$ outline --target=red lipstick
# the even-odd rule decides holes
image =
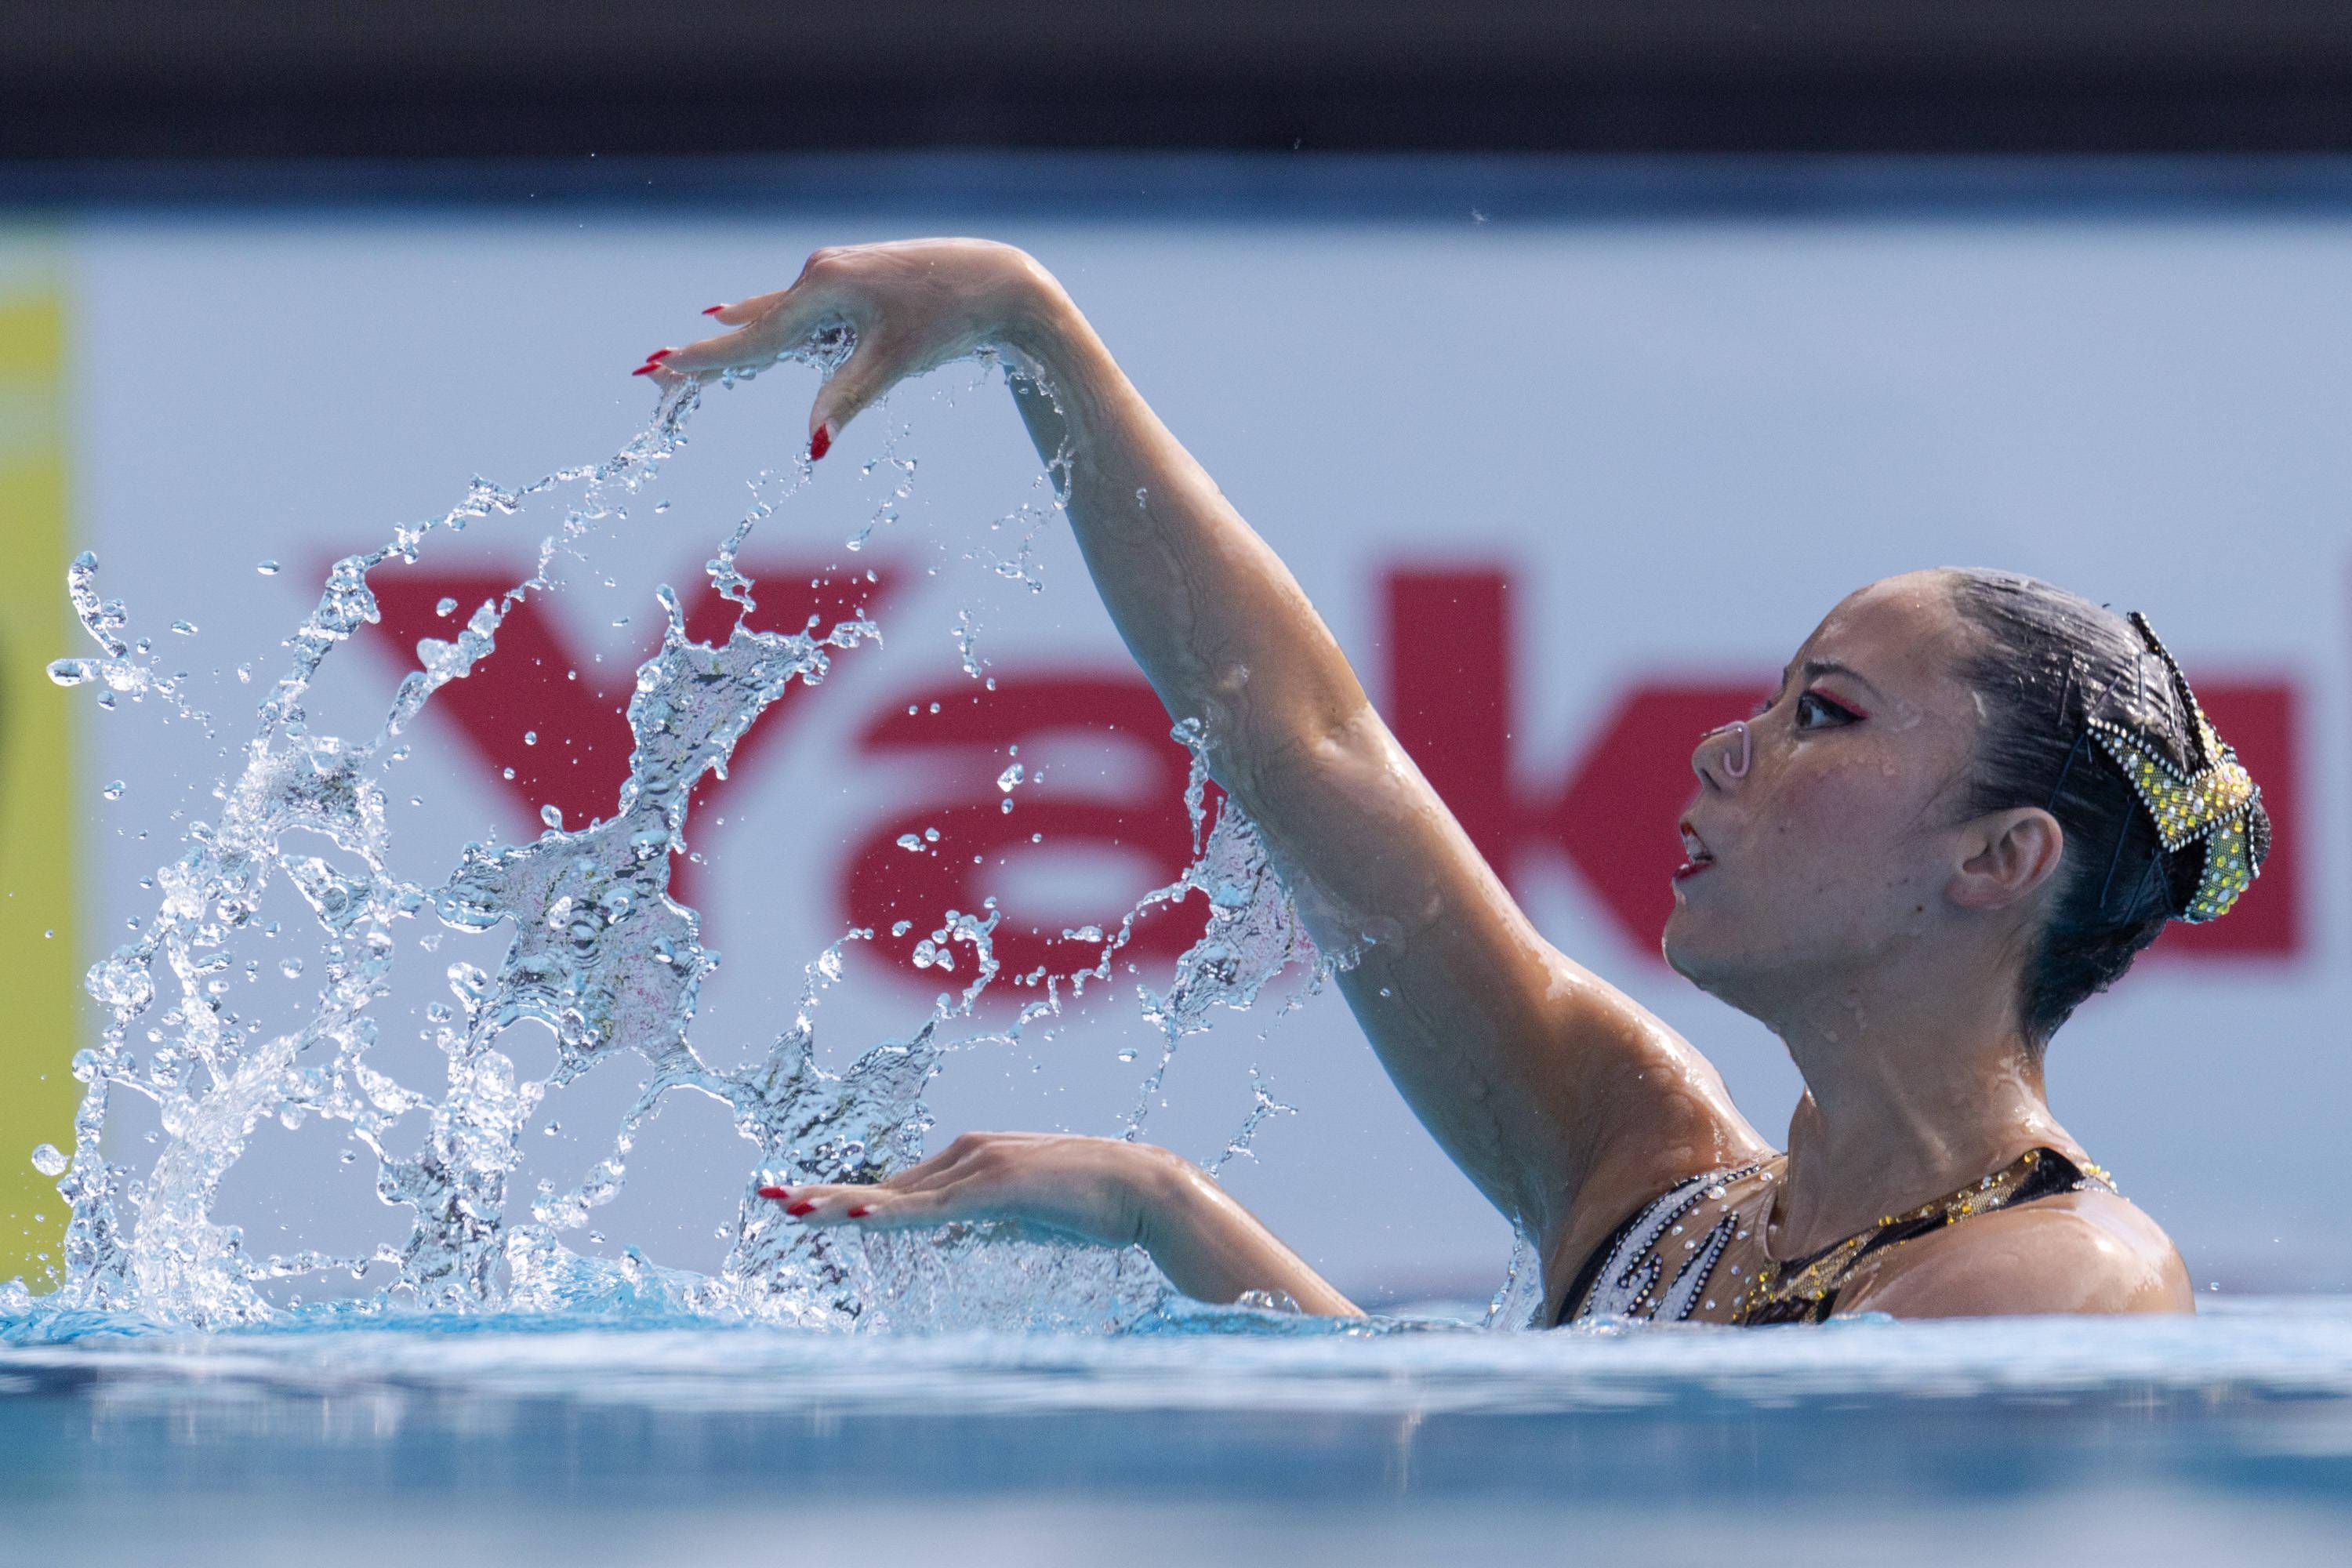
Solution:
[[[1674,879],[1679,882],[1707,869],[1715,863],[1713,855],[1686,817],[1678,826],[1685,858],[1673,873]]]

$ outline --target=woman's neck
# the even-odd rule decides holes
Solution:
[[[1773,1257],[1804,1256],[1874,1226],[1882,1217],[1926,1204],[2003,1167],[2032,1147],[2049,1146],[2078,1157],[2080,1151],[2048,1111],[2038,1062],[2007,1006],[1982,986],[1921,986],[1914,983],[1896,988],[1845,989],[1819,1014],[1779,1029],[1809,1087],[1790,1124],[1786,1172],[1767,1243]]]

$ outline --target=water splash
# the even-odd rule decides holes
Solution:
[[[1139,1253],[1100,1253],[991,1226],[865,1237],[783,1224],[759,1185],[868,1180],[919,1159],[931,1121],[924,1094],[952,1052],[1009,1046],[1109,970],[1146,910],[1202,893],[1208,925],[1163,992],[1138,991],[1165,1045],[1127,1132],[1136,1136],[1178,1045],[1221,1007],[1246,1007],[1286,968],[1325,973],[1252,826],[1232,807],[1211,813],[1199,725],[1176,729],[1195,757],[1188,793],[1195,863],[1130,911],[1088,970],[1015,978],[1032,991],[1007,1026],[982,1028],[976,1008],[997,976],[994,907],[948,912],[919,951],[931,969],[963,978],[906,1037],[870,1046],[836,1075],[819,1065],[815,1020],[824,991],[845,983],[844,938],[813,961],[796,1012],[758,1059],[727,1068],[706,1061],[691,1037],[699,987],[718,961],[670,888],[670,858],[686,850],[689,799],[772,702],[879,636],[862,616],[791,635],[751,631],[740,616],[722,642],[695,642],[667,588],[663,643],[635,674],[629,773],[613,816],[516,845],[471,844],[437,884],[411,883],[394,872],[381,773],[436,691],[474,674],[515,605],[547,592],[678,450],[698,395],[687,388],[614,457],[509,490],[478,479],[452,510],[334,563],[222,785],[217,820],[188,824],[178,858],[157,871],[158,913],[88,973],[107,1022],[72,1068],[85,1086],[70,1157],[45,1145],[36,1157],[71,1207],[63,1268],[43,1309],[64,1319],[215,1327],[288,1321],[264,1288],[279,1281],[388,1268],[394,1279],[374,1295],[312,1310],[655,1314],[828,1328],[1132,1325],[1161,1309],[1165,1289]],[[305,701],[326,659],[379,614],[368,574],[542,493],[570,497],[529,578],[476,607],[452,638],[423,638],[373,736],[353,741],[314,731]],[[635,1141],[668,1096],[683,1091],[722,1102],[750,1149],[726,1260],[709,1276],[657,1266],[633,1247],[611,1260],[567,1246],[623,1189]],[[407,1214],[408,1236],[364,1255],[257,1254],[213,1213],[224,1179],[268,1121],[292,1130],[314,1120],[333,1123],[375,1163],[377,1196]],[[461,932],[509,931],[496,966],[446,965],[454,1004],[431,1009],[442,1081],[405,1084],[373,1059],[402,931],[423,921]],[[575,1183],[513,1194],[522,1139],[548,1092],[625,1056],[649,1070],[603,1152]],[[68,576],[74,608],[100,656],[53,664],[53,679],[146,701],[214,731],[98,582],[99,563],[84,554]],[[280,885],[297,894],[315,924],[316,963],[281,963],[286,975],[317,974],[316,1004],[297,1028],[273,1032],[231,1005],[230,976],[257,933],[265,892]],[[748,613],[755,584],[736,567],[737,550],[806,475],[758,478],[751,507],[706,568],[722,595]],[[110,1110],[126,1094],[158,1109],[163,1143],[144,1171],[101,1152]],[[526,1022],[554,1033],[557,1062],[545,1080],[524,1079],[499,1041]],[[1240,1153],[1279,1105],[1261,1079],[1252,1114],[1218,1163]],[[23,1313],[35,1299],[21,1280],[0,1289],[0,1314]],[[903,500],[916,467],[894,445],[892,500]]]

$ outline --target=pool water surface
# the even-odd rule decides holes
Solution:
[[[2215,1300],[2198,1320],[1851,1322],[1817,1329],[1500,1333],[1428,1317],[1350,1332],[1267,1314],[1184,1310],[1126,1334],[823,1334],[667,1320],[309,1318],[288,1327],[208,1335],[138,1331],[102,1318],[0,1321],[0,1562],[532,1562],[646,1553],[669,1561],[1204,1562],[1236,1556],[1299,1562],[1866,1560],[2352,1561],[2352,1298]]]

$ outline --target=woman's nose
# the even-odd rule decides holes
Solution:
[[[1693,772],[1704,782],[1719,784],[1722,778],[1736,780],[1745,778],[1752,763],[1752,733],[1748,721],[1735,721],[1703,735],[1691,758]]]

